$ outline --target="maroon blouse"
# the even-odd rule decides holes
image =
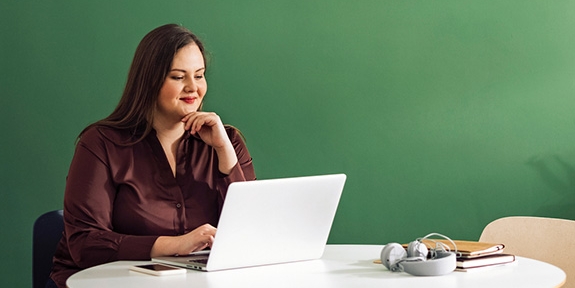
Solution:
[[[230,126],[225,128],[238,156],[238,163],[227,176],[219,171],[216,151],[197,137],[186,134],[178,147],[176,158],[176,175],[175,178],[154,130],[140,143],[127,146],[122,144],[130,140],[130,132],[103,127],[92,127],[83,134],[77,145],[67,179],[64,200],[64,213],[65,231],[56,251],[51,277],[59,287],[64,287],[67,278],[81,269],[117,260],[149,260],[151,249],[158,236],[172,236],[185,234],[206,223],[216,226],[229,183],[256,179],[251,157],[239,132]]]

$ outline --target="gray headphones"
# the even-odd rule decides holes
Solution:
[[[456,258],[457,248],[454,242],[449,238],[437,233],[431,233],[410,243],[405,250],[402,245],[395,243],[390,243],[384,246],[381,252],[381,262],[387,269],[393,272],[405,272],[417,276],[436,276],[448,274],[455,270],[456,266]],[[440,242],[435,242],[436,247],[429,250],[426,245],[421,242],[426,239],[432,236],[440,236],[450,241],[455,248],[455,252],[451,252],[450,248],[446,245]]]

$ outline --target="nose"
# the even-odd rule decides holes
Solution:
[[[186,93],[195,92],[197,89],[197,84],[193,81],[195,80],[191,79],[185,83],[184,90]]]

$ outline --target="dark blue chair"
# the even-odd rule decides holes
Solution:
[[[63,216],[63,210],[54,210],[46,213],[37,218],[34,224],[33,231],[33,263],[32,267],[33,281],[33,288],[44,288],[52,268],[53,257],[57,247],[57,245],[61,238],[64,229]]]

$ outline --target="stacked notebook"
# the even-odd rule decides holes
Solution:
[[[505,246],[500,244],[472,241],[457,240],[453,240],[453,241],[457,247],[457,251],[460,253],[457,258],[456,271],[461,271],[465,272],[478,270],[489,267],[511,263],[515,262],[515,255],[503,253]],[[446,245],[453,251],[455,250],[452,244],[447,240],[426,239],[422,241],[424,242],[428,248],[436,247],[436,242],[440,242]]]

